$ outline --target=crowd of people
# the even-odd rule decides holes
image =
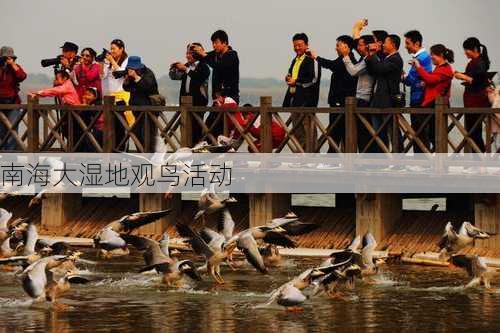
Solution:
[[[304,33],[296,33],[291,40],[295,54],[285,78],[287,88],[282,107],[317,107],[319,102],[321,74],[322,69],[327,69],[332,73],[327,103],[332,107],[343,107],[347,97],[355,97],[359,107],[388,108],[396,107],[429,108],[434,106],[438,97],[443,96],[449,103],[452,80],[457,78],[465,87],[463,99],[465,107],[500,107],[500,84],[494,85],[494,73],[489,72],[490,64],[487,49],[476,37],[467,38],[463,43],[463,50],[469,61],[463,73],[453,69],[454,51],[442,44],[433,45],[427,50],[421,33],[417,30],[407,31],[403,40],[397,35],[381,30],[363,33],[368,24],[367,19],[356,21],[351,35],[341,35],[336,40],[336,59],[329,59],[318,55],[316,51],[310,48],[308,36]],[[161,105],[165,101],[159,93],[155,74],[142,61],[141,56],[128,56],[123,40],[116,39],[99,55],[90,47],[83,48],[78,56],[79,47],[71,42],[64,43],[60,57],[44,61],[54,66],[54,86],[29,94],[40,97],[55,97],[58,103],[69,105],[99,105],[104,96],[114,96],[117,105]],[[188,43],[186,50],[186,61],[178,61],[171,64],[169,74],[171,79],[180,81],[179,97],[192,96],[193,106],[208,106],[210,99],[208,83],[211,76],[211,98],[215,107],[237,108],[240,102],[238,53],[231,47],[226,31],[218,30],[211,35],[213,50],[208,52],[199,42]],[[27,76],[19,64],[12,48],[3,46],[0,51],[0,104],[20,104],[19,94],[20,84]],[[145,119],[139,112],[123,111],[121,119],[115,117],[115,138],[117,150],[127,150],[127,140],[122,118],[141,142],[144,137]],[[391,128],[392,124],[383,128],[384,116],[380,114],[370,114],[365,116],[384,144],[398,152],[402,137],[401,131]],[[434,147],[434,120],[426,121],[426,114],[411,114],[411,123],[421,140],[431,151]],[[478,122],[480,114],[467,114],[463,125],[480,150],[485,151],[482,122]],[[244,128],[251,123],[249,132],[255,139],[255,146],[260,147],[259,115],[243,110],[234,116],[240,126]],[[374,153],[382,151],[379,145],[371,140],[372,136],[365,125],[358,124],[358,149]],[[87,125],[91,124],[93,136],[102,144],[103,136],[103,114],[95,118],[95,113],[84,111],[79,114]],[[341,114],[330,113],[330,126],[335,125],[331,137],[340,145],[345,144],[345,129]],[[208,114],[198,113],[214,136],[223,134],[223,124],[217,111]],[[272,121],[273,148],[279,147],[285,136],[285,130],[278,122]],[[299,114],[293,113],[294,135],[301,141],[305,140],[305,129]],[[203,137],[201,124],[193,118],[192,125],[192,143],[199,142]],[[500,150],[500,126],[493,120],[492,127],[494,147]],[[18,110],[2,111],[16,131]],[[407,69],[399,52],[402,43],[412,58]],[[16,141],[11,137],[3,143],[2,150],[14,150]],[[79,151],[92,151],[92,146],[88,140],[82,140]],[[9,128],[0,122],[0,140],[8,136]],[[80,125],[74,125],[75,138],[80,138],[82,131]],[[233,139],[239,136],[235,127],[230,125]],[[415,144],[413,152],[420,153],[423,149]],[[408,104],[406,100],[406,86],[410,91]],[[388,134],[397,132],[399,138]]]

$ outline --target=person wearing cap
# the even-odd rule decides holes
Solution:
[[[17,58],[12,47],[4,46],[0,49],[0,104],[20,104],[21,102],[19,95],[20,88],[19,87],[20,83],[26,79],[27,75],[20,65],[15,62]],[[15,125],[15,123],[19,114],[19,110],[1,110],[0,106],[0,112],[4,113],[10,123]],[[16,142],[14,138],[10,137],[0,148],[3,150],[14,150],[16,147]],[[4,138],[8,133],[7,127],[0,121],[0,142],[2,142]],[[12,128],[17,131],[17,125]]]
[[[123,87],[124,90],[130,93],[129,105],[141,106],[152,105],[150,96],[159,94],[157,81],[153,72],[143,64],[141,58],[138,56],[130,56],[126,67],[127,73],[124,80]],[[147,117],[142,117],[141,123],[135,123],[135,132],[140,141],[143,142],[144,134],[144,119]],[[133,112],[136,119],[139,119],[140,112]]]
[[[61,47],[62,51],[62,55],[60,60],[61,64],[61,69],[66,69],[70,71],[71,72],[76,64],[78,60],[77,54],[78,52],[79,47],[75,43],[66,41]]]

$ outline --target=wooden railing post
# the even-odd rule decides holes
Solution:
[[[182,96],[181,99],[180,111],[181,113],[181,147],[192,147],[193,144],[192,139],[192,118],[189,109],[193,104],[192,96]]]
[[[34,97],[28,96],[27,115],[28,115],[27,134],[27,140],[28,142],[27,147],[27,151],[31,153],[38,152],[39,148],[39,115],[36,109],[36,105],[38,104],[38,98]]]
[[[448,107],[447,101],[442,97],[438,97],[435,104],[435,153],[447,153],[448,140],[447,125],[447,116],[445,112]]]
[[[260,151],[262,153],[272,153],[273,148],[272,145],[272,113],[269,111],[272,106],[272,96],[264,96],[260,98],[260,137],[261,144]]]
[[[344,153],[357,153],[357,134],[356,117],[355,113],[357,104],[357,101],[355,97],[347,97],[345,101],[345,144]]]
[[[306,113],[304,117],[304,123],[305,141],[305,145],[304,149],[306,153],[313,153],[315,150],[315,139],[316,139],[314,123],[312,119],[313,114],[307,113]]]
[[[103,135],[103,151],[106,153],[112,153],[114,148],[115,144],[114,122],[114,118],[112,113],[112,109],[115,103],[115,96],[104,96],[103,103],[104,128]]]

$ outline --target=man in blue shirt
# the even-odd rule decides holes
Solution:
[[[417,59],[423,68],[428,72],[432,72],[432,61],[429,52],[422,46],[423,38],[420,32],[416,30],[411,30],[404,35],[405,39],[405,47],[410,55]],[[404,84],[410,87],[410,107],[420,107],[424,96],[425,85],[413,66],[404,78]],[[417,132],[420,128],[427,117],[425,114],[419,115],[415,115],[411,114],[411,121],[413,130]],[[419,137],[427,147],[429,147],[430,123],[434,121],[432,118],[424,127]],[[422,149],[414,142],[413,147],[415,153],[422,153]]]

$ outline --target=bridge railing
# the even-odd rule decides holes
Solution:
[[[234,110],[209,107],[193,107],[191,97],[183,98],[180,106],[116,106],[112,96],[105,96],[103,105],[93,106],[74,106],[39,104],[37,98],[29,98],[27,104],[0,105],[2,110],[17,110],[17,118],[13,120],[0,111],[0,124],[5,129],[0,137],[0,151],[6,151],[9,144],[16,147],[13,151],[26,152],[48,152],[52,151],[75,152],[87,151],[98,152],[116,152],[123,151],[154,152],[156,136],[160,135],[168,150],[174,151],[181,147],[194,145],[193,140],[204,140],[216,144],[218,135],[233,136],[236,140],[235,147],[236,151],[312,153],[316,152],[353,153],[377,152],[382,153],[404,153],[419,151],[427,154],[436,152],[441,153],[479,152],[495,153],[493,147],[492,126],[500,127],[500,109],[482,108],[449,108],[443,99],[438,100],[434,108],[392,108],[388,109],[358,108],[354,98],[347,98],[345,108],[291,108],[273,107],[271,97],[262,97],[259,107],[244,107]],[[272,127],[281,127],[284,135],[276,136]],[[243,114],[245,122],[240,123],[237,111]],[[193,137],[193,131],[196,126],[199,132],[199,136]],[[131,113],[136,120],[130,122]],[[254,135],[258,127],[258,138]],[[464,118],[468,118],[466,127]]]

